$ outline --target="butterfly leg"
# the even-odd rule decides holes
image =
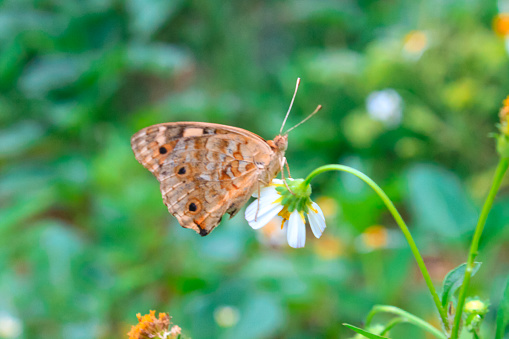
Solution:
[[[290,172],[289,165],[286,158],[284,158],[284,160],[288,174],[288,177],[291,178],[291,174]]]
[[[261,182],[257,181],[257,191],[258,195],[257,202],[257,208],[255,216],[255,223],[257,220],[257,218],[260,206],[260,183]]]
[[[293,195],[295,195],[295,194],[289,187],[286,180],[284,173],[284,167],[285,163],[286,163],[288,167],[288,165],[285,157],[284,157],[281,162],[280,167],[281,165],[281,170],[280,168],[282,179],[285,185],[289,192]],[[289,177],[291,178],[289,171],[288,169]]]

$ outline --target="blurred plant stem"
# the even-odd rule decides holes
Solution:
[[[387,323],[385,329],[379,334],[382,336],[386,335],[392,328],[401,323],[405,323],[410,322],[404,317],[399,317],[393,319]]]
[[[360,171],[344,165],[326,165],[316,169],[310,173],[303,183],[303,185],[309,185],[312,179],[319,174],[329,171],[343,171],[352,174],[356,176],[370,186],[379,196],[383,201],[403,233],[408,243],[431,294],[440,316],[446,330],[449,331],[449,323],[447,320],[447,315],[445,309],[442,307],[440,299],[437,293],[425,264],[412,236],[408,228],[403,219],[388,196],[386,194],[374,181]]]
[[[408,312],[394,306],[384,305],[375,305],[368,315],[366,319],[366,323],[365,327],[367,328],[370,324],[375,314],[382,312],[395,314],[400,316],[389,323],[384,331],[387,332],[391,328],[397,324],[403,322],[407,322],[412,324],[432,334],[437,338],[446,339],[446,337],[441,331],[434,327],[430,324],[422,319]]]
[[[480,215],[471,244],[466,267],[463,283],[460,289],[457,307],[457,312],[455,315],[453,328],[451,334],[451,339],[457,339],[459,334],[459,329],[467,291],[473,268],[475,259],[478,254],[478,249],[480,240],[486,221],[503,178],[509,166],[509,158],[503,157],[499,162],[494,177],[491,189],[485,202]]]

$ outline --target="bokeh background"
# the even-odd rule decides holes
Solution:
[[[288,125],[297,123],[321,103],[325,108],[304,125],[291,132],[287,156],[294,177],[302,177],[321,164],[340,163],[360,169],[377,181],[394,201],[409,224],[439,290],[445,273],[466,260],[467,247],[497,160],[493,138],[498,109],[509,92],[509,52],[504,35],[509,31],[509,2],[485,0],[378,0],[292,0],[288,1],[136,0],[3,0],[0,9],[0,338],[127,338],[126,333],[137,321],[134,314],[152,309],[169,312],[186,335],[195,338],[346,338],[355,334],[340,324],[345,321],[359,326],[374,303],[394,304],[439,326],[432,302],[407,246],[381,201],[369,188],[349,175],[325,174],[313,181],[314,197],[326,214],[328,227],[319,241],[309,233],[305,249],[290,249],[276,224],[254,232],[240,214],[204,238],[179,226],[163,205],[156,179],[136,161],[129,146],[132,133],[154,123],[188,120],[221,123],[245,128],[271,140],[278,132],[298,76],[303,79]],[[485,263],[472,282],[472,293],[492,300],[484,335],[491,336],[495,313],[508,272],[509,192],[505,183],[488,221],[479,259]],[[409,325],[402,325],[392,333],[394,338],[426,338]]]

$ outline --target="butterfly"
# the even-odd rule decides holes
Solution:
[[[176,217],[181,226],[192,229],[203,236],[209,234],[220,222],[223,215],[227,213],[233,217],[259,187],[268,185],[277,174],[285,160],[284,155],[288,145],[287,135],[279,135],[268,141],[253,133],[243,129],[220,124],[197,122],[176,122],[153,125],[145,128],[133,135],[131,143],[136,159],[146,168],[153,173],[159,182],[163,200],[170,213]]]
[[[286,162],[284,155],[288,145],[288,132],[308,119],[320,109],[320,104],[314,112],[300,123],[283,134],[282,131],[292,105],[300,80],[298,78],[296,89],[279,135],[272,140],[267,141],[252,132],[239,128],[220,124],[200,122],[184,122],[162,123],[144,128],[132,136],[131,145],[136,158],[143,166],[153,173],[159,182],[164,203],[171,214],[175,216],[182,227],[192,229],[203,236],[209,234],[221,221],[224,214],[228,213],[232,218],[249,199],[255,191],[269,184],[280,171]]]

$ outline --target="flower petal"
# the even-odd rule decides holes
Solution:
[[[318,204],[312,201],[311,200],[311,204],[313,208],[317,210],[321,217],[325,220],[324,214],[323,213],[321,209]]]
[[[276,192],[275,186],[270,185],[268,186],[262,187],[260,190],[260,196],[262,196],[262,197],[269,192],[273,191]],[[252,194],[252,197],[258,198],[258,190],[254,190],[256,191]]]
[[[260,228],[266,224],[273,218],[283,209],[283,205],[275,201],[280,197],[278,193],[274,189],[272,192],[270,191],[259,199],[251,203],[247,208],[245,212],[245,217],[249,224],[254,230]]]
[[[245,213],[245,217],[248,222],[257,218],[257,212],[258,216],[263,213],[269,208],[273,205],[281,205],[276,202],[278,198],[279,200],[280,196],[275,189],[273,191],[269,191],[260,198],[251,203],[246,209]]]
[[[325,220],[323,213],[320,208],[316,203],[312,202],[312,208],[308,214],[308,217],[311,229],[313,233],[316,238],[320,238],[322,234],[326,227]],[[313,210],[314,209],[318,212],[314,212]]]
[[[269,209],[265,210],[263,214],[262,213],[258,213],[256,220],[252,219],[253,220],[248,220],[249,225],[254,229],[258,229],[264,226],[269,222],[275,217],[277,216],[279,212],[283,209],[283,206],[279,204],[273,204]]]
[[[297,210],[294,210],[291,214],[288,223],[287,238],[289,246],[296,248],[300,248],[304,247],[306,235],[305,224],[303,219]]]

